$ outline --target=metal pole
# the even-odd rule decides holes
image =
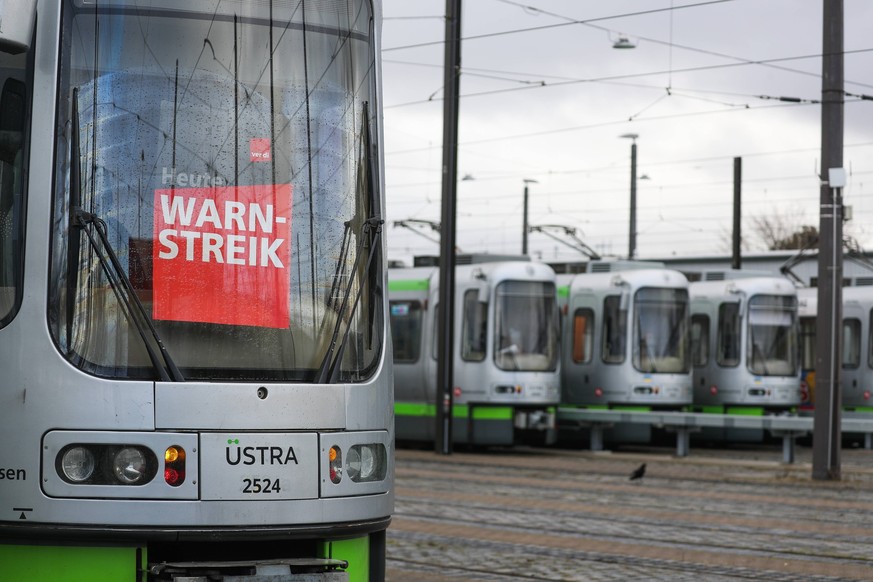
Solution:
[[[445,31],[443,165],[440,243],[440,269],[438,343],[438,365],[437,376],[435,449],[437,453],[452,454],[453,363],[452,340],[453,336],[455,273],[456,205],[459,84],[461,57],[461,0],[446,0]]]
[[[630,196],[630,214],[629,237],[629,244],[628,259],[634,259],[636,254],[636,194],[637,179],[636,175],[637,169],[637,146],[634,139],[631,148],[631,173]]]
[[[528,236],[530,228],[529,225],[529,216],[528,212],[529,204],[529,184],[539,182],[535,179],[531,179],[527,178],[523,180],[524,184],[523,211],[523,222],[522,245],[522,255],[528,255]]]
[[[528,210],[529,190],[527,181],[525,180],[523,202],[523,222],[522,245],[522,255],[528,255],[528,231],[529,227],[528,220]]]
[[[733,218],[732,249],[732,268],[737,270],[741,268],[741,194],[742,172],[742,157],[735,157],[733,169],[734,185]]]
[[[815,367],[816,371],[815,404],[813,435],[813,463],[812,478],[820,480],[839,480],[841,476],[841,396],[840,377],[842,358],[841,332],[842,322],[842,205],[841,193],[842,180],[836,180],[842,172],[844,79],[843,74],[843,0],[823,0],[823,67],[822,71],[821,140],[820,239],[818,273],[818,306]]]

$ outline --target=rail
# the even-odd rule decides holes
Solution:
[[[642,424],[665,429],[676,434],[676,457],[688,456],[690,449],[690,435],[705,428],[723,428],[768,430],[783,441],[783,462],[789,464],[795,461],[795,440],[799,437],[811,433],[813,429],[813,417],[789,414],[758,416],[667,411],[634,411],[559,407],[557,415],[558,426],[562,428],[588,428],[590,432],[590,450],[595,451],[603,450],[603,431],[617,424]],[[841,421],[842,433],[859,433],[864,435],[865,450],[873,448],[873,415],[868,414],[844,412]]]

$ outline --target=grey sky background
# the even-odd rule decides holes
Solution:
[[[794,225],[818,225],[822,27],[822,0],[728,0],[724,1],[634,0],[463,0],[459,172],[458,201],[457,244],[463,252],[520,253],[524,180],[530,178],[530,225],[558,224],[578,229],[584,241],[603,255],[626,256],[628,245],[631,141],[620,135],[638,133],[638,180],[637,251],[639,258],[728,253],[732,217],[733,157],[743,157],[744,233],[749,250],[765,249],[750,228],[752,216],[777,217]],[[413,255],[438,254],[438,245],[409,230],[392,226],[395,221],[411,218],[440,221],[444,0],[383,0],[383,75],[389,258],[410,262]],[[843,196],[855,215],[846,230],[868,250],[873,249],[873,101],[846,96],[844,164],[849,178]],[[845,0],[845,91],[857,95],[873,95],[873,1]],[[582,255],[542,234],[529,234],[530,254],[545,261],[582,259]],[[637,45],[628,51],[611,48],[620,36]],[[800,103],[778,101],[779,97],[798,98]]]

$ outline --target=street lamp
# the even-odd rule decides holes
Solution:
[[[620,135],[621,138],[632,140],[631,153],[631,172],[630,195],[629,241],[628,260],[634,260],[636,253],[636,189],[637,179],[636,175],[637,163],[637,149],[636,140],[639,136],[633,133]]]
[[[614,41],[613,46],[614,49],[626,50],[627,49],[634,49],[636,46],[628,37],[624,36],[619,36],[617,40]]]
[[[538,183],[538,181],[534,179],[524,179],[523,218],[522,255],[528,255],[528,235],[529,227],[528,216],[529,184],[534,183]]]

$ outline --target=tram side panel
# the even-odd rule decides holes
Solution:
[[[436,270],[432,268],[389,269],[389,298],[394,364],[395,422],[397,440],[433,441],[435,437],[435,361],[432,355],[434,348],[434,304],[431,289],[431,280]]]

